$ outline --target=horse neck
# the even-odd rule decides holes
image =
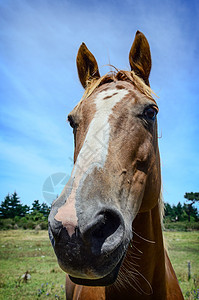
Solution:
[[[107,295],[111,295],[111,299],[122,299],[121,297],[128,299],[132,299],[132,295],[137,299],[161,299],[165,299],[165,264],[163,240],[160,215],[158,204],[154,208],[147,212],[138,214],[133,223],[133,238],[128,249],[127,253],[119,273],[118,279],[112,287],[106,288]],[[115,292],[115,298],[113,296]],[[152,294],[151,297],[148,295]]]

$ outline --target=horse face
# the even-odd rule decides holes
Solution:
[[[71,177],[59,198],[54,201],[49,218],[49,232],[59,264],[63,270],[70,274],[71,279],[76,283],[86,285],[108,285],[114,282],[132,236],[132,223],[138,213],[152,208],[157,202],[161,183],[157,180],[159,173],[159,157],[157,145],[156,115],[158,110],[157,105],[153,99],[140,92],[132,82],[123,80],[118,80],[119,76],[115,76],[111,83],[109,77],[100,85],[73,110],[69,116],[69,121],[74,129],[75,149],[74,158],[75,162]],[[90,59],[92,63],[89,70],[94,70],[98,79],[99,75],[97,63],[89,51],[86,61]],[[84,87],[87,78],[78,67],[80,79]],[[157,182],[155,190],[150,188],[153,181]],[[83,55],[88,49],[83,45],[83,49],[79,55]],[[147,79],[142,76],[146,83]]]

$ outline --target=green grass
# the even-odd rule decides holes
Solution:
[[[0,299],[60,299],[64,299],[64,285],[65,277],[64,273],[59,267],[56,260],[55,255],[49,241],[47,231],[41,231],[37,232],[33,230],[9,230],[0,232],[0,264],[1,268],[0,281]],[[168,244],[169,251],[169,255],[181,285],[185,299],[199,299],[194,296],[194,292],[199,288],[199,232],[165,232],[164,234]],[[21,277],[28,270],[32,278],[25,284]],[[191,279],[188,281],[187,264],[189,260],[191,263]]]
[[[32,230],[9,230],[9,231],[0,231],[0,263],[1,267],[0,284],[1,291],[0,292],[0,299],[45,299],[43,298],[52,299],[64,299],[64,283],[65,279],[64,272],[59,268],[51,245],[46,231],[41,231],[37,232]],[[32,277],[27,283],[24,283],[21,277],[28,270]]]
[[[193,231],[189,232],[164,232],[164,235],[166,242],[170,259],[171,261],[177,276],[185,299],[199,299],[199,231]],[[191,278],[192,279],[188,280],[188,264],[189,260],[191,265]]]

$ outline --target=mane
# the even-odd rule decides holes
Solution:
[[[160,219],[162,228],[164,231],[164,226],[163,221],[165,213],[165,207],[163,197],[162,189],[161,189],[158,202],[159,208]]]
[[[86,89],[78,105],[85,99],[89,97],[96,89],[97,88],[102,85],[109,82],[120,81],[127,81],[131,83],[134,86],[143,94],[150,99],[154,101],[153,94],[156,98],[157,96],[149,86],[145,84],[145,83],[140,77],[136,75],[134,71],[129,71],[119,70],[119,72],[116,68],[117,71],[111,71],[99,78],[93,78],[89,80],[88,80]]]

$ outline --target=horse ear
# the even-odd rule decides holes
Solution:
[[[149,76],[151,68],[151,57],[149,44],[146,38],[142,32],[137,31],[136,34],[134,41],[129,54],[129,60],[131,68],[131,70],[135,72],[138,76],[142,78],[147,85],[149,86]]]
[[[100,78],[100,75],[97,62],[95,58],[91,52],[88,49],[84,43],[83,42],[78,51],[78,52],[76,60],[78,73],[79,78],[82,85],[85,89],[87,86],[88,80],[92,79],[93,78]]]

